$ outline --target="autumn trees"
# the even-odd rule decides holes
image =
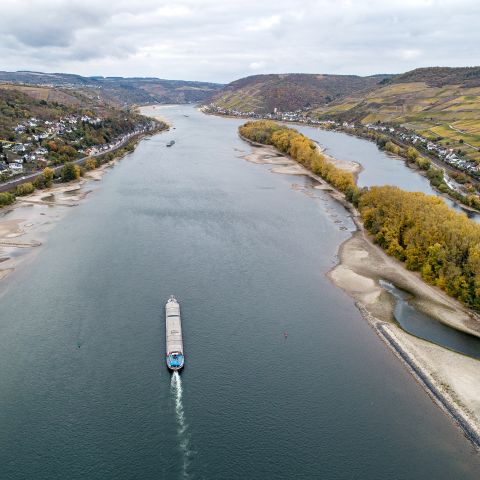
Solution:
[[[96,167],[97,169],[97,162],[95,158],[91,157],[87,159],[85,163],[85,168],[88,170],[94,170]]]
[[[260,143],[272,145],[293,158],[313,172],[319,175],[336,188],[345,193],[345,198],[358,208],[367,231],[373,235],[375,241],[390,255],[405,263],[407,268],[419,272],[424,280],[440,288],[471,307],[480,310],[480,226],[470,220],[464,215],[451,210],[441,198],[418,192],[407,192],[393,186],[382,186],[359,190],[351,174],[337,168],[322,155],[313,142],[296,131],[271,121],[246,122],[239,130],[243,137]],[[443,171],[429,165],[426,173],[433,184],[437,184],[440,189],[444,181]],[[419,164],[423,159],[413,147],[404,152],[408,161]]]
[[[76,180],[80,178],[81,170],[79,166],[70,162],[67,162],[62,168],[61,173],[61,177],[63,182],[67,182],[69,181]]]
[[[465,215],[454,212],[439,198],[418,192],[405,192],[396,187],[385,186],[371,188],[360,197],[359,208],[366,229],[373,235],[376,242],[389,254],[404,262],[408,269],[420,272],[426,281],[437,286],[472,307],[480,310],[480,226],[468,219]]]
[[[356,186],[354,178],[352,174],[336,167],[322,155],[315,143],[295,130],[278,124],[272,121],[266,120],[248,122],[239,128],[239,131],[242,136],[250,140],[265,144],[273,145],[281,151],[289,155],[301,164],[316,174],[320,176],[336,188],[344,193],[349,192],[353,195],[358,190]]]
[[[51,187],[52,183],[53,183],[54,177],[55,174],[53,169],[48,167],[46,167],[43,171],[43,175],[42,173],[44,183],[47,188]]]

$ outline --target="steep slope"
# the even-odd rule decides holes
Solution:
[[[435,67],[418,69],[385,80],[373,90],[351,95],[313,110],[311,115],[321,118],[330,118],[367,123],[378,122],[401,125],[417,132],[428,138],[436,140],[451,148],[460,148],[471,158],[480,160],[480,154],[477,149],[480,148],[480,67],[455,68]]]
[[[0,83],[0,180],[2,193],[16,186],[5,182],[9,179],[32,173],[37,173],[47,166],[52,167],[80,159],[90,154],[104,152],[123,142],[136,133],[154,130],[166,126],[159,122],[154,122],[149,118],[141,116],[130,109],[109,107],[100,102],[93,102],[72,89],[64,92],[58,87],[30,87],[9,85],[5,89]],[[10,203],[11,199],[4,197],[0,204]],[[44,182],[41,180],[35,184],[43,189]],[[33,191],[32,185],[22,192],[27,193]]]
[[[64,89],[75,89],[88,97],[102,100],[107,103],[118,106],[127,104],[170,103],[186,103],[203,101],[220,89],[224,85],[205,82],[170,80],[154,78],[95,77],[90,77],[61,73],[48,73],[24,71],[16,72],[6,72],[0,71],[0,82],[15,84],[38,86],[60,87]]]
[[[460,84],[466,87],[471,87],[480,86],[480,67],[429,67],[425,68],[419,68],[394,77],[390,79],[390,83],[399,83],[424,82],[430,86],[441,87],[445,85],[451,85]]]
[[[129,128],[141,119],[139,115],[126,109],[119,109],[106,105],[102,101],[88,99],[73,89],[65,91],[57,87],[35,87],[7,84],[0,84],[0,143],[19,141],[22,135],[27,137],[33,133],[42,134],[45,128],[27,127],[24,134],[17,135],[15,128],[18,124],[24,124],[33,117],[42,121],[58,121],[62,118],[72,115],[77,116],[86,115],[104,120],[112,132]],[[91,127],[99,131],[106,130],[103,125]]]
[[[383,80],[390,77],[386,75],[382,75],[366,77],[351,75],[292,74],[270,74],[250,76],[230,83],[212,97],[210,101],[219,107],[243,112],[268,113],[273,112],[275,108],[281,111],[293,111],[301,109],[306,109],[328,104],[334,100],[357,91],[361,91],[374,87]]]

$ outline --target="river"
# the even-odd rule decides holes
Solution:
[[[120,162],[80,206],[69,210],[28,265],[13,275],[1,297],[0,348],[0,466],[3,479],[68,480],[195,479],[424,479],[478,479],[480,459],[458,427],[438,408],[362,318],[351,299],[323,275],[337,262],[336,251],[354,228],[345,210],[322,191],[312,190],[310,179],[269,173],[269,166],[251,164],[239,157],[250,149],[236,134],[240,121],[203,115],[189,106],[160,109],[176,128],[141,142],[136,151]],[[181,302],[187,366],[179,377],[169,375],[164,364],[164,303],[172,292]],[[171,149],[165,146],[172,138],[176,143]]]

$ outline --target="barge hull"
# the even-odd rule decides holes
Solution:
[[[180,370],[184,365],[184,356],[182,330],[180,311],[180,307],[175,297],[171,296],[168,301],[165,307],[166,321],[166,357],[167,367],[172,370]]]

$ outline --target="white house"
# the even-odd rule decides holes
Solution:
[[[19,163],[15,162],[9,164],[9,168],[12,172],[17,173],[22,173],[23,171],[23,165]]]

